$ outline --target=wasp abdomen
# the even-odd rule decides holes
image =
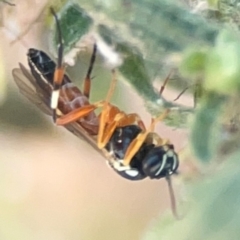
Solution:
[[[67,83],[63,85],[62,86],[60,92],[60,96],[58,104],[58,109],[60,109],[62,113],[67,114],[77,109],[90,104],[88,98],[84,95],[82,93],[79,88],[72,83]],[[97,116],[94,111],[89,113],[88,114],[88,115],[78,120],[83,127],[92,135],[96,135],[98,134],[99,124],[99,120]]]

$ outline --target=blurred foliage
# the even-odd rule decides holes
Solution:
[[[78,54],[84,44],[87,49],[93,38],[98,42],[103,61],[114,63],[111,67],[116,67],[127,82],[131,84],[137,92],[144,100],[148,109],[152,115],[157,115],[166,108],[171,108],[171,113],[165,122],[175,127],[184,126],[189,128],[193,158],[198,160],[200,172],[204,172],[205,178],[196,179],[188,186],[192,201],[189,205],[189,211],[183,220],[179,222],[171,221],[168,216],[162,221],[157,221],[153,231],[149,231],[146,235],[146,239],[182,239],[207,239],[211,240],[220,239],[238,239],[240,233],[237,224],[240,216],[238,210],[239,200],[238,182],[240,178],[238,159],[240,155],[238,151],[239,144],[240,114],[239,108],[240,74],[240,64],[239,21],[239,1],[222,0],[217,1],[188,1],[197,3],[192,9],[177,1],[157,0],[118,0],[114,1],[88,0],[80,0],[81,7],[74,3],[63,1],[58,13],[65,42],[65,49],[66,53],[73,51]],[[153,81],[159,74],[163,80],[172,68],[176,70],[177,80],[176,86],[181,90],[183,85],[193,86],[193,92],[196,108],[194,112],[192,108],[179,105],[160,96],[153,86]],[[56,45],[56,35],[52,34],[52,43]],[[201,9],[198,5],[202,2],[207,6]],[[188,122],[191,117],[192,125]],[[77,55],[73,55],[74,60]]]
[[[188,107],[180,106],[174,102],[168,101],[161,96],[159,94],[153,87],[152,82],[152,78],[149,73],[150,67],[147,63],[150,58],[146,57],[139,46],[144,43],[142,38],[129,34],[132,30],[127,28],[120,23],[115,22],[115,24],[119,24],[125,33],[117,30],[114,26],[112,21],[108,23],[109,16],[105,15],[100,18],[93,9],[89,14],[81,8],[74,4],[69,3],[63,7],[59,13],[59,17],[64,34],[66,49],[72,49],[77,53],[76,49],[80,42],[79,36],[83,36],[85,33],[85,29],[88,29],[91,24],[93,25],[91,29],[94,29],[95,38],[102,38],[107,46],[101,47],[99,42],[103,40],[98,40],[99,52],[103,54],[103,58],[105,58],[105,62],[112,62],[112,55],[116,54],[115,58],[119,58],[113,64],[116,68],[121,61],[122,63],[118,68],[122,75],[137,91],[146,101],[146,105],[150,113],[155,116],[159,115],[164,108],[171,108],[173,113],[169,115],[168,122],[169,123],[174,126],[181,126],[181,124],[173,125],[178,121],[170,121],[175,115],[176,110],[185,119],[181,122],[186,124],[186,113],[193,111]],[[189,34],[197,39],[201,36],[205,40],[205,44],[208,45],[210,40],[213,41],[216,31],[213,27],[211,30],[207,29],[204,33],[201,31],[196,31],[196,26],[192,26],[192,31],[187,34]],[[69,21],[66,21],[67,18],[72,19],[72,22],[81,22],[82,24],[78,31],[69,31],[70,26]],[[169,53],[177,50],[169,48],[171,44],[163,51],[167,51]],[[155,66],[155,70],[161,68],[160,63]],[[179,49],[186,47],[180,45],[186,40],[183,40],[179,45]],[[76,14],[66,17],[74,11]],[[183,29],[188,29],[188,26],[183,26]],[[189,23],[184,18],[183,22]],[[109,54],[105,53],[104,50],[111,53]],[[73,48],[74,42],[76,47]],[[56,39],[56,34],[53,38]],[[84,39],[86,42],[86,35]],[[160,43],[153,43],[156,45]]]
[[[209,92],[203,99],[196,112],[192,126],[190,139],[189,139],[193,148],[193,153],[194,151],[196,157],[203,162],[208,162],[212,160],[215,152],[216,153],[218,144],[221,141],[220,130],[221,129],[219,125],[220,122],[218,118],[222,109],[221,108],[225,101],[225,97],[221,95],[217,94],[213,92]]]
[[[238,207],[240,201],[239,192],[237,186],[239,180],[239,139],[240,120],[239,115],[240,67],[239,63],[240,55],[239,33],[235,31],[230,30],[229,26],[234,30],[238,29],[239,24],[235,14],[239,14],[237,1],[211,1],[211,5],[212,9],[207,11],[217,13],[214,18],[215,19],[225,23],[218,35],[213,46],[207,47],[203,45],[197,48],[189,45],[188,49],[184,50],[181,64],[180,65],[180,73],[185,77],[191,80],[192,84],[196,85],[198,98],[196,103],[197,107],[194,115],[193,115],[189,141],[193,151],[194,157],[201,163],[206,163],[200,167],[206,178],[200,178],[199,183],[193,182],[190,186],[191,203],[189,207],[189,211],[182,221],[178,222],[169,220],[169,216],[156,222],[153,228],[148,231],[144,239],[177,239],[200,239],[207,239],[211,240],[220,239],[238,239],[240,235],[237,223],[240,217],[240,213]],[[216,164],[220,164],[219,168]]]
[[[2,61],[2,57],[3,57],[1,53],[1,48],[0,51],[0,107],[3,103],[7,93],[6,92],[6,80],[4,66]]]
[[[153,240],[162,239],[175,240],[177,235],[177,240],[188,240],[192,239],[197,240],[215,240],[238,239],[240,235],[240,231],[238,225],[240,214],[239,208],[240,200],[239,190],[240,176],[239,159],[240,153],[237,152],[229,158],[217,172],[211,172],[211,177],[207,177],[195,183],[189,191],[192,197],[189,206],[189,210],[181,221],[175,221],[168,216],[155,224],[149,230],[143,240]]]
[[[130,45],[125,41],[118,36],[114,35],[112,31],[104,25],[100,25],[98,29],[100,34],[106,42],[110,45],[115,45],[116,52],[120,53],[124,56],[124,60],[119,69],[121,73],[135,88],[140,95],[152,101],[156,101],[159,97],[159,95],[154,89],[149,79],[142,54],[137,49]]]
[[[0,2],[4,3],[11,6],[15,6],[15,3],[10,1],[2,0]]]
[[[36,109],[34,105],[27,105],[27,108],[26,106],[26,102],[21,99],[17,99],[15,92],[11,90],[6,90],[5,93],[8,97],[6,97],[3,103],[0,107],[1,115],[0,119],[1,129],[9,128],[14,126],[14,130],[21,131],[27,131],[31,132],[36,131],[39,133],[45,133],[49,134],[51,124],[47,122],[44,115],[40,113],[39,113],[38,109]]]
[[[240,74],[239,70],[240,68],[240,50],[239,39],[240,35],[232,33],[227,31],[222,31],[217,40],[214,48],[208,53],[206,61],[206,67],[204,87],[208,90],[213,90],[225,94],[231,94],[235,92],[240,90],[240,82],[239,84]]]
[[[205,15],[210,18],[218,21],[227,25],[233,29],[238,30],[239,30],[240,24],[240,16],[239,12],[240,8],[240,4],[238,0],[208,0],[210,7],[209,9],[205,9]]]
[[[215,151],[223,140],[221,136],[225,134],[221,126],[224,125],[231,125],[233,119],[235,119],[234,124],[239,126],[239,119],[236,120],[235,115],[238,115],[238,107],[235,100],[235,107],[231,104],[230,108],[231,99],[235,99],[239,93],[240,65],[239,59],[240,53],[239,34],[224,29],[220,33],[216,40],[216,44],[210,50],[202,49],[196,50],[192,49],[185,52],[185,56],[180,66],[180,72],[184,75],[190,77],[196,85],[196,93],[201,92],[198,95],[197,104],[199,105],[194,116],[191,134],[191,143],[196,156],[203,161],[210,161],[216,153]],[[229,117],[225,118],[227,114]],[[224,122],[222,120],[224,116]]]
[[[64,42],[65,52],[68,52],[75,47],[76,42],[78,42],[81,37],[88,32],[90,27],[92,23],[92,19],[86,14],[86,12],[77,5],[74,5],[66,4],[61,10],[59,19],[61,20],[60,22],[60,26],[62,34],[62,37]],[[54,27],[55,31],[53,35],[55,38],[55,45],[57,45],[59,41],[58,33],[56,31],[56,27],[55,29]]]
[[[188,46],[208,46],[213,44],[218,31],[217,26],[213,23],[206,23],[200,16],[192,14],[186,9],[180,6],[178,1],[143,0],[137,1],[115,1],[109,4],[104,4],[102,1],[81,1],[80,4],[90,11],[91,15],[95,18],[97,24],[103,24],[110,27],[118,24],[118,28],[112,27],[112,32],[126,40],[133,46],[139,47],[144,57],[150,80],[162,71],[165,75],[169,71],[168,60],[173,53],[180,52]],[[101,18],[95,11],[97,10],[101,9]]]

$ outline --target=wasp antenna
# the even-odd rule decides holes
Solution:
[[[169,193],[170,197],[171,205],[172,212],[174,216],[177,220],[180,220],[181,218],[178,213],[177,210],[176,201],[173,189],[172,184],[171,178],[169,174],[167,174],[166,179],[166,180],[168,184]]]
[[[60,25],[57,15],[52,7],[50,7],[51,14],[53,15],[56,23],[57,32],[58,36],[58,57],[57,66],[54,73],[53,86],[53,90],[51,98],[51,107],[53,111],[53,121],[56,122],[56,110],[58,106],[58,101],[60,93],[60,90],[62,83],[64,75],[63,56],[64,47]]]

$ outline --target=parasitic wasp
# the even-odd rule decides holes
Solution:
[[[52,7],[51,12],[55,18],[59,41],[57,65],[45,52],[31,48],[28,51],[28,62],[30,71],[20,63],[20,68],[13,69],[13,77],[21,93],[38,107],[45,113],[53,117],[53,121],[58,125],[62,125],[77,136],[85,140],[106,158],[109,165],[121,176],[129,180],[140,180],[145,178],[156,179],[165,178],[168,183],[173,214],[178,217],[170,176],[177,173],[179,164],[178,155],[174,150],[174,146],[167,140],[161,138],[154,130],[156,124],[167,116],[169,109],[165,110],[162,115],[154,119],[147,129],[140,117],[135,113],[128,114],[111,104],[110,100],[116,85],[116,72],[112,69],[112,81],[106,97],[104,100],[93,103],[88,102],[91,88],[91,75],[96,57],[97,51],[97,44],[93,44],[93,50],[88,69],[84,82],[83,91],[74,85],[65,72],[65,67],[63,61],[63,51],[64,45],[62,39],[59,21]],[[98,117],[94,111],[99,108],[101,109],[100,113]],[[165,85],[168,79],[167,77],[164,84]],[[164,87],[160,91],[161,95]]]

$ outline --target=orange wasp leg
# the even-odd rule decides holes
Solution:
[[[123,163],[125,166],[129,165],[132,159],[137,152],[140,148],[144,142],[147,137],[149,133],[153,132],[156,124],[160,121],[162,121],[168,114],[170,110],[168,109],[167,109],[157,118],[153,119],[151,123],[149,128],[144,132],[140,133],[130,144],[125,154],[124,160]]]
[[[98,145],[99,149],[104,148],[109,141],[110,139],[117,127],[122,127],[130,125],[135,123],[144,131],[146,130],[144,124],[138,115],[134,113],[130,114],[126,114],[123,112],[118,111],[112,121],[109,121],[109,119],[107,119],[107,122],[109,122],[105,127],[103,134],[99,140]]]
[[[158,122],[163,120],[168,114],[170,110],[168,109],[167,109],[157,118],[152,118],[151,121],[150,127],[145,131],[144,131],[137,136],[131,143],[126,151],[123,163],[125,166],[129,165],[132,159],[137,152],[140,148],[149,134],[154,131],[155,126]],[[159,92],[160,96],[161,96],[171,76],[173,71],[171,71],[167,76],[164,81],[162,86],[161,87]],[[168,140],[163,140],[159,138],[154,139],[157,140],[157,144],[168,142]]]
[[[106,109],[107,106],[108,108],[108,103],[105,102],[110,99],[115,87],[115,82],[112,82],[107,96],[106,100],[101,101],[91,104],[83,106],[72,111],[60,117],[56,120],[57,125],[65,125],[78,120],[84,117],[89,116],[87,115],[96,109],[102,107]],[[104,118],[103,124],[105,121],[105,116],[104,111],[102,111],[100,119]],[[91,71],[91,70],[88,71],[92,72]],[[108,113],[108,110],[107,111]],[[100,126],[99,127],[100,129]]]
[[[114,110],[116,111],[120,111],[116,108],[113,108],[109,103],[110,100],[114,91],[117,82],[115,70],[112,70],[112,79],[111,84],[106,97],[105,102],[103,106],[101,114],[100,113],[99,126],[98,138],[97,140],[98,146],[101,150],[103,148],[101,143],[105,130],[107,123],[108,120],[111,115],[110,112],[112,108],[112,113],[114,116]]]
[[[53,111],[53,121],[56,122],[56,110],[58,105],[58,101],[60,93],[60,90],[62,83],[65,71],[65,69],[63,65],[63,50],[64,48],[63,43],[60,26],[57,16],[53,8],[50,8],[51,12],[55,19],[58,33],[58,39],[59,43],[58,48],[58,60],[56,68],[54,73],[53,86],[53,90],[51,98],[51,107]]]
[[[121,127],[129,125],[135,123],[136,121],[138,125],[144,132],[145,130],[145,126],[140,117],[136,114],[126,114],[118,109],[118,108],[109,104],[110,99],[113,93],[116,86],[116,82],[117,82],[115,70],[112,70],[112,80],[103,108],[102,112],[100,116],[100,121],[98,137],[98,147],[101,149],[105,147],[117,127]]]
[[[59,125],[65,125],[78,120],[89,115],[89,113],[90,113],[96,109],[101,107],[104,105],[104,101],[100,101],[93,104],[86,105],[76,109],[56,119],[56,124]]]
[[[64,125],[77,120],[88,115],[91,112],[97,108],[103,105],[102,102],[100,102],[77,109],[73,111],[68,114],[57,119],[56,110],[58,106],[58,102],[60,94],[60,89],[62,85],[62,82],[64,77],[65,69],[63,65],[63,51],[64,47],[59,22],[56,14],[52,8],[50,10],[54,17],[56,22],[58,34],[58,39],[59,43],[58,50],[58,60],[56,69],[54,73],[53,88],[53,90],[51,100],[51,107],[53,111],[53,120],[59,125]],[[97,47],[95,43],[93,47],[93,52],[91,58],[89,66],[84,83],[84,92],[83,92],[86,97],[89,98],[90,89],[91,87],[91,74],[96,57]]]

